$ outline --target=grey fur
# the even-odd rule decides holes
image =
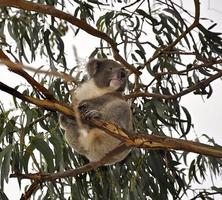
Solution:
[[[128,131],[128,133],[133,133],[131,109],[126,101],[122,97],[122,93],[125,89],[127,74],[124,68],[118,63],[112,60],[103,60],[93,59],[88,62],[87,68],[90,78],[77,89],[74,95],[74,99],[77,99],[79,111],[89,118],[95,117],[112,122]],[[61,126],[65,131],[65,137],[70,146],[75,150],[86,157],[91,161],[99,161],[108,153],[114,149],[120,144],[119,140],[111,136],[100,129],[84,124],[84,130],[79,130],[79,129],[75,121],[63,115],[59,117]],[[107,164],[112,164],[122,160],[129,154],[129,149],[111,158]]]

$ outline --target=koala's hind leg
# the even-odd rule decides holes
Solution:
[[[59,120],[59,122],[61,126],[61,128],[65,130],[65,138],[68,144],[76,151],[81,154],[85,154],[85,150],[79,141],[83,133],[83,130],[79,130],[79,128],[75,120],[68,117],[64,115],[60,115]]]

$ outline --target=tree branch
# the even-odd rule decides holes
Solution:
[[[23,174],[19,173],[11,174],[10,177],[18,177],[24,179],[29,179],[40,182],[49,181],[53,181],[60,178],[72,177],[76,177],[78,175],[85,173],[89,171],[94,170],[108,162],[111,156],[115,155],[127,149],[132,147],[147,148],[153,150],[157,150],[162,149],[167,150],[172,149],[181,150],[181,149],[211,156],[213,151],[214,156],[218,157],[222,157],[222,147],[213,147],[208,145],[190,141],[186,141],[163,136],[151,135],[139,135],[132,137],[127,136],[125,132],[121,129],[114,125],[100,120],[94,120],[93,118],[93,123],[97,124],[98,126],[107,128],[109,133],[115,137],[122,140],[124,142],[115,149],[110,152],[100,161],[96,162],[92,162],[85,165],[76,169],[72,169],[61,172],[54,173],[48,174],[37,173],[33,174]],[[118,134],[115,134],[117,130]]]
[[[34,181],[29,187],[27,191],[26,190],[25,194],[22,194],[22,198],[21,196],[20,200],[29,200],[32,194],[40,187],[40,183],[42,182],[39,181]]]
[[[47,99],[43,100],[39,99],[26,95],[22,94],[16,90],[8,86],[1,82],[0,83],[0,90],[1,90],[10,94],[13,96],[18,98],[26,102],[31,103],[38,106],[46,109],[52,111],[57,111],[62,113],[70,117],[76,117],[72,114],[74,114],[73,110],[69,107],[63,103],[60,102],[56,100],[52,101]]]
[[[151,135],[143,134],[138,134],[133,136],[125,130],[120,128],[111,122],[107,122],[102,120],[95,119],[91,119],[84,122],[104,130],[109,134],[123,142],[121,144],[121,145],[107,154],[101,161],[90,163],[79,168],[75,169],[67,170],[63,172],[60,172],[48,174],[36,173],[38,174],[20,174],[22,173],[11,174],[10,177],[16,177],[34,180],[34,181],[26,192],[22,195],[21,200],[25,200],[29,198],[33,193],[40,185],[42,183],[46,181],[53,181],[59,178],[71,177],[75,177],[80,174],[96,169],[101,166],[107,163],[112,156],[117,154],[127,149],[132,148],[146,148],[152,150],[172,150],[170,149],[192,152],[205,155],[217,157],[222,157],[222,147],[215,147],[208,145],[186,140],[172,138],[164,136]],[[48,99],[42,100],[22,94],[16,90],[0,82],[0,90],[4,91],[22,100],[44,108],[53,111],[57,111],[74,118],[76,116],[74,112],[71,108],[60,102],[56,100]],[[31,78],[28,76],[24,76],[24,78]],[[11,66],[9,64],[9,69]],[[208,81],[212,80],[212,78]]]
[[[166,47],[161,50],[157,51],[144,65],[148,65],[149,64],[156,59],[162,54],[166,51],[171,51],[173,48],[174,47],[189,33],[196,27],[197,27],[199,23],[200,13],[200,4],[199,0],[194,0],[195,8],[195,15],[193,23],[178,37],[177,36],[176,40]]]
[[[86,121],[86,122],[95,126],[102,129],[112,136],[117,138],[122,141],[128,146],[140,148],[157,149],[169,150],[172,149],[187,151],[207,155],[209,156],[222,157],[222,148],[211,147],[211,146],[195,142],[180,139],[176,139],[163,136],[149,135],[137,135],[133,137],[129,136],[133,134],[131,134],[112,123],[97,119],[91,119]],[[0,89],[22,100],[36,105],[52,111],[57,111],[62,113],[70,117],[75,117],[74,111],[69,107],[58,101],[54,102],[47,100],[42,100],[31,97],[20,93],[16,90],[0,82]]]
[[[31,85],[40,92],[48,99],[53,100],[55,100],[53,95],[43,86],[34,79],[26,72],[20,67],[18,67],[18,65],[10,61],[10,60],[6,54],[5,55],[1,48],[0,51],[0,60],[4,60],[8,62],[7,63],[6,65],[8,66],[9,70],[21,76],[27,80],[30,85]],[[1,1],[0,4],[1,6]]]
[[[136,92],[129,95],[126,95],[125,98],[127,99],[139,97],[150,97],[160,99],[165,99],[167,100],[176,99],[194,91],[204,86],[204,87],[208,86],[211,82],[221,77],[222,77],[222,70],[219,71],[219,72],[213,75],[207,79],[205,79],[201,81],[178,93],[173,95],[167,95],[159,94],[144,92]]]
[[[101,120],[95,119],[85,121],[85,122],[102,129],[108,133],[124,142],[128,146],[136,147],[140,148],[157,149],[174,149],[194,152],[197,153],[202,154],[219,157],[222,157],[222,148],[220,153],[218,149],[212,150],[216,147],[206,146],[203,149],[203,144],[198,143],[194,143],[191,141],[186,141],[181,139],[177,139],[165,137],[160,138],[160,136],[147,135],[146,137],[139,135],[132,137],[128,135],[133,135],[124,130],[116,126],[115,124]],[[52,111],[57,111],[66,115],[72,118],[76,117],[75,113],[72,108],[68,106],[63,103],[58,101],[55,99],[46,99],[42,100],[23,94],[1,82],[0,83],[0,90],[8,93],[22,100],[35,105],[46,109]],[[154,95],[159,95],[159,97],[169,99],[173,99],[188,93],[200,87],[200,86],[207,85],[214,80],[222,76],[222,71],[221,71],[209,78],[175,95],[165,95],[165,96],[158,94],[151,94]],[[27,80],[32,79],[30,82],[34,80],[31,76],[23,76],[23,70],[15,72],[22,76]],[[14,70],[16,64],[13,63],[8,66],[10,68],[12,67]],[[170,139],[170,147],[165,141]],[[139,94],[145,96],[150,94],[144,93]],[[186,144],[187,145],[190,147],[187,150]],[[178,146],[178,142],[182,144]],[[138,95],[139,93],[133,94]],[[83,120],[85,120],[82,115]],[[209,147],[209,150],[206,149]],[[185,143],[186,145],[182,145]]]
[[[25,10],[34,11],[38,13],[41,13],[50,15],[66,21],[79,28],[83,30],[89,34],[98,38],[100,38],[104,40],[111,46],[113,54],[114,59],[120,62],[124,66],[132,72],[138,75],[140,72],[134,67],[127,62],[119,53],[119,51],[117,47],[117,43],[105,33],[100,31],[99,31],[88,24],[84,21],[77,18],[69,14],[54,8],[53,6],[45,5],[37,3],[27,2],[29,1],[17,0],[0,0],[0,5],[12,7]]]
[[[199,64],[192,64],[193,68],[192,66],[191,68],[179,71],[171,71],[161,72],[157,72],[155,73],[155,77],[158,77],[166,75],[177,75],[175,74],[180,75],[185,74],[191,71],[196,70],[203,68],[209,68],[214,70],[215,71],[220,72],[221,70],[215,67],[212,67],[212,65],[218,64],[222,64],[222,60],[220,58],[219,60],[209,61],[205,63]]]

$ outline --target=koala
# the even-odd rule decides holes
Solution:
[[[132,115],[131,110],[129,105],[122,96],[125,89],[127,78],[127,73],[123,66],[113,60],[105,59],[93,59],[88,62],[86,66],[89,77],[89,79],[81,84],[76,90],[73,95],[73,106],[77,103],[78,109],[87,119],[96,118],[111,122],[124,129],[130,134],[133,134]],[[69,118],[61,114],[60,119],[60,125],[65,131],[65,138],[67,142],[74,150],[88,158],[92,163],[101,160],[108,153],[117,147],[122,142],[119,140],[111,136],[101,129],[84,124],[84,130],[80,130],[75,120]],[[111,165],[124,159],[128,154],[130,150],[126,150],[111,157],[106,165]]]

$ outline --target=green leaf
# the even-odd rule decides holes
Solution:
[[[218,187],[212,186],[211,189],[214,190],[219,193],[222,194],[222,187]]]
[[[55,2],[54,0],[45,0],[47,4],[52,6],[56,3]]]
[[[90,54],[89,58],[94,58],[97,54],[99,50],[98,48],[94,48],[96,49]]]
[[[38,150],[44,157],[47,164],[47,168],[49,172],[53,172],[55,169],[53,161],[54,160],[54,156],[52,151],[50,147],[49,148],[49,144],[44,141],[43,138],[37,137],[30,137],[30,141],[31,143],[27,148],[23,157],[23,164],[24,170],[27,174],[28,173],[29,161],[30,157],[35,149],[39,149]]]
[[[9,200],[5,193],[1,190],[3,189],[0,189],[0,199],[3,200]]]
[[[48,29],[44,32],[43,37],[45,46],[48,54],[50,58],[54,59],[54,56],[51,50],[51,48],[49,40],[50,40],[49,37],[51,33],[49,29]]]
[[[25,173],[29,173],[28,168],[29,170],[28,166],[29,168],[29,161],[30,157],[32,154],[34,149],[35,149],[33,144],[30,144],[26,149],[26,150],[23,157],[22,164],[22,165],[24,169]]]
[[[109,12],[107,12],[104,17],[106,26],[109,27],[111,26],[111,22],[113,17],[114,17],[115,12],[113,11]]]
[[[136,57],[132,52],[131,55],[131,56],[134,61],[138,62],[138,59]]]
[[[10,163],[11,155],[13,147],[14,146],[9,146],[9,148],[8,148],[6,153],[4,157],[3,164],[2,162],[1,175],[1,180],[5,180],[7,184],[8,182],[8,180],[9,176],[8,176],[10,169]]]
[[[61,59],[64,54],[64,44],[62,39],[61,38],[61,34],[54,26],[50,26],[51,31],[52,30],[56,37],[57,48],[59,52],[59,53],[56,59],[53,57],[56,62],[57,62]]]
[[[4,182],[4,181],[8,182],[8,177],[10,166],[10,162],[11,154],[13,147],[13,145],[9,145],[3,149],[0,153],[0,160],[1,176],[1,188],[3,188]]]
[[[181,106],[181,107],[184,112],[186,116],[186,124],[187,122],[186,130],[181,129],[183,130],[183,135],[181,136],[184,136],[188,134],[191,128],[192,124],[191,120],[192,122],[191,116],[189,112],[185,107]]]
[[[54,161],[54,157],[53,152],[49,146],[49,144],[44,141],[43,138],[37,137],[32,137],[30,138],[31,144],[32,144],[34,148],[38,149],[40,152],[44,157],[47,164],[47,167],[49,172],[53,172],[55,169],[53,159]]]
[[[59,170],[62,168],[62,169],[64,168],[64,164],[63,155],[62,143],[61,139],[60,139],[54,135],[53,136],[49,138],[50,143],[53,144],[54,150],[55,159],[56,165],[56,169]]]
[[[152,22],[153,25],[157,25],[158,23],[158,21],[150,15],[145,12],[145,11],[141,9],[137,9],[136,12],[144,17],[148,19]]]

